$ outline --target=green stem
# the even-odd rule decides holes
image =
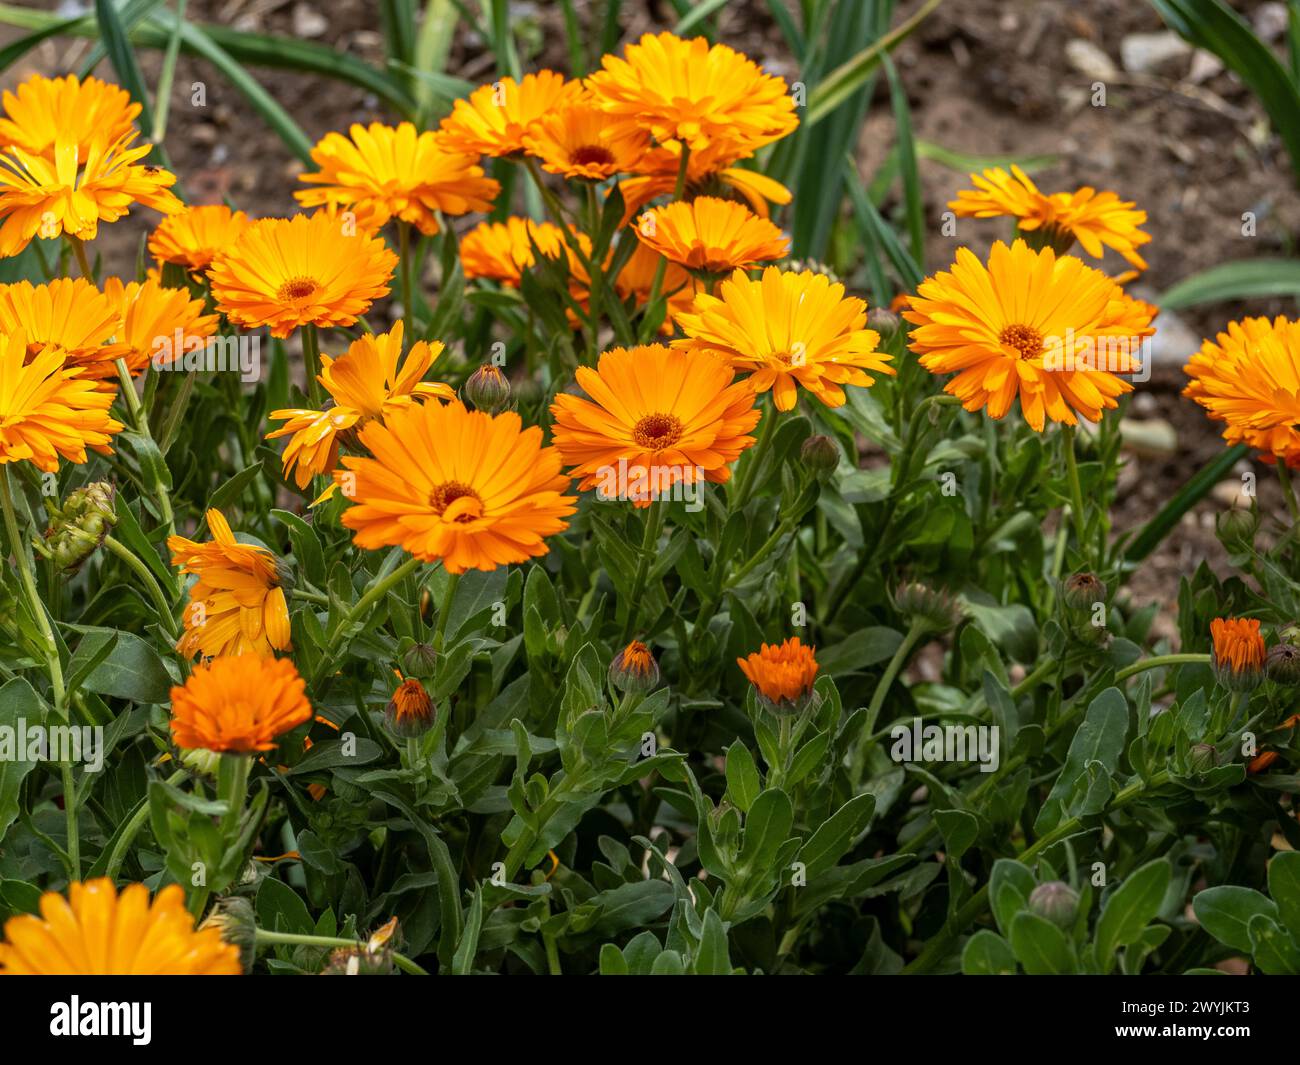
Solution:
[[[770,407],[765,404],[762,413],[758,439],[748,455],[748,461],[737,477],[734,495],[728,494],[728,513],[740,511],[748,501],[757,468],[761,463],[774,435],[777,413],[774,403]]]
[[[8,464],[0,472],[0,502],[7,536],[13,552],[21,584],[44,644],[43,651],[50,682],[56,718],[65,723],[70,720],[59,650],[46,610],[37,590],[30,557],[18,525]],[[67,849],[70,877],[75,880],[80,879],[80,863],[77,800],[72,765],[62,764],[60,771],[68,838]]]
[[[690,147],[683,143],[673,194],[673,202],[681,201],[685,190],[690,154]],[[646,305],[647,310],[654,305],[660,295],[668,261],[666,257],[661,255],[653,279]]]
[[[853,771],[851,777],[855,786],[861,781],[878,717],[886,696],[914,647],[928,627],[922,619],[914,619],[900,644],[888,663],[885,670],[876,686],[869,704],[863,729],[853,757]]]
[[[664,526],[668,504],[666,500],[651,501],[647,509],[639,558],[620,646],[626,646],[632,637],[640,617],[641,600],[658,540]]]
[[[415,286],[413,273],[414,265],[411,253],[411,224],[400,220],[397,224],[398,231],[405,344],[408,350],[415,341],[414,318],[414,290]]]
[[[84,243],[80,238],[68,236],[68,240],[72,247],[80,270],[84,278],[93,284],[95,280],[88,258]]]
[[[275,932],[256,927],[255,932],[255,942],[259,945],[274,945],[328,947],[339,947],[353,949],[366,949],[367,943],[346,938]],[[404,955],[394,951],[391,956],[396,966],[406,973],[413,975],[430,975],[426,970]]]
[[[174,644],[179,637],[171,606],[148,566],[124,545],[110,535],[105,538],[103,545],[128,565],[139,579],[152,599],[159,612],[160,620],[170,641]]]
[[[397,584],[421,564],[419,559],[410,557],[385,578],[372,582],[345,616],[341,619],[328,639],[325,653],[311,679],[313,687],[321,681],[328,670],[335,666],[334,657],[347,629],[366,613],[373,604],[382,598]]]
[[[131,844],[150,815],[150,807],[147,799],[143,799],[132,814],[115,842],[106,865],[104,875],[111,880],[115,880]],[[188,774],[185,769],[181,769],[172,774],[165,783],[174,786],[182,782]]]
[[[1292,521],[1293,525],[1300,525],[1300,512],[1288,468],[1284,459],[1279,458],[1276,463],[1279,480]]]
[[[1067,471],[1067,476],[1070,492],[1072,517],[1077,544],[1081,556],[1086,560],[1088,555],[1084,506],[1075,450],[1075,436],[1074,427],[1070,425],[1061,425],[1061,436]]]
[[[314,322],[303,325],[301,337],[308,394],[313,407],[319,410],[323,404],[323,390],[318,378],[321,371],[318,330]]]
[[[115,361],[120,387],[119,391],[127,408],[129,420],[134,430],[141,436],[153,442],[152,431],[146,414],[135,391],[135,384],[125,360],[120,358]],[[169,533],[174,530],[174,514],[168,490],[160,481],[156,486],[154,494],[162,521]]]
[[[1154,656],[1133,663],[1117,671],[1115,677],[1116,682],[1121,682],[1136,674],[1144,671],[1173,665],[1190,664],[1208,664],[1211,660],[1211,656],[1206,653],[1183,653]]]
[[[445,636],[445,632],[450,613],[453,600],[460,578],[460,574],[454,573],[449,573],[439,610],[439,615],[433,639],[433,646],[436,651],[442,651]]]

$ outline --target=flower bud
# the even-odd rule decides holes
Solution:
[[[634,640],[613,658],[609,671],[609,681],[614,688],[624,693],[647,694],[659,686],[660,671],[651,651],[644,643]]]
[[[840,450],[831,438],[822,434],[815,434],[805,440],[800,451],[800,460],[808,471],[819,478],[827,476],[837,468],[840,458]]]
[[[1239,693],[1252,691],[1263,679],[1267,652],[1258,619],[1232,618],[1217,618],[1211,621],[1211,664],[1217,680],[1227,690]]]
[[[212,781],[216,781],[221,758],[221,753],[202,748],[178,748],[179,759],[184,768],[194,775],[203,777]]]
[[[385,709],[385,722],[396,737],[405,739],[421,736],[434,724],[436,709],[427,691],[418,679],[406,677],[394,692]]]
[[[62,507],[55,515],[45,533],[46,550],[60,568],[66,571],[76,571],[102,543],[116,522],[113,485],[103,482],[94,482],[69,493]]]
[[[424,643],[414,643],[403,654],[401,662],[404,673],[411,676],[426,678],[432,677],[438,660],[438,655],[436,651],[431,645]]]
[[[900,325],[900,317],[889,309],[877,307],[868,309],[867,320],[867,326],[880,334],[882,338],[887,338],[897,331]]]
[[[1295,685],[1300,682],[1300,649],[1289,643],[1281,643],[1272,647],[1267,653],[1265,661],[1265,671],[1268,679],[1282,685]]]
[[[1226,547],[1247,547],[1253,544],[1254,536],[1259,524],[1257,515],[1254,511],[1237,507],[1232,507],[1220,513],[1216,519],[1216,529],[1218,537]]]
[[[910,580],[900,584],[893,595],[896,610],[915,621],[925,622],[932,629],[938,631],[946,630],[958,624],[964,616],[964,610],[959,602],[946,590],[936,588],[920,581]]]
[[[1217,767],[1217,750],[1213,745],[1205,743],[1197,743],[1190,748],[1188,758],[1189,769],[1196,774],[1205,774]]]
[[[1075,920],[1079,898],[1078,893],[1067,884],[1061,881],[1051,881],[1037,886],[1031,893],[1028,900],[1030,911],[1062,928],[1069,928]]]
[[[253,907],[249,900],[241,896],[231,896],[219,897],[208,916],[201,923],[200,928],[218,928],[223,942],[234,945],[239,949],[241,964],[245,972],[249,971],[254,960],[256,923]]]
[[[510,404],[512,392],[510,384],[503,372],[495,364],[486,363],[475,371],[465,383],[463,390],[465,396],[474,407],[490,414],[497,414]]]
[[[1105,602],[1107,591],[1106,584],[1093,574],[1085,572],[1073,574],[1064,581],[1062,594],[1066,606],[1074,611],[1087,612],[1096,604]]]

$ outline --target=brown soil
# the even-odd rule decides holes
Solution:
[[[1114,189],[1148,211],[1153,242],[1144,249],[1150,266],[1141,283],[1153,295],[1194,272],[1227,260],[1289,254],[1300,223],[1300,203],[1287,159],[1256,101],[1234,75],[1221,71],[1191,82],[1187,55],[1142,76],[1123,72],[1120,45],[1128,35],[1165,29],[1151,6],[1131,0],[947,0],[897,52],[919,137],[954,151],[974,154],[1055,155],[1059,161],[1034,175],[1044,189],[1089,185]],[[226,197],[257,216],[288,212],[300,164],[231,86],[205,62],[183,55],[179,61],[166,146],[193,202],[217,202]],[[1247,305],[1195,308],[1180,315],[1191,334],[1188,350],[1172,350],[1132,403],[1132,417],[1165,419],[1177,432],[1177,448],[1165,458],[1133,457],[1115,519],[1119,530],[1141,525],[1191,475],[1223,448],[1212,425],[1178,393],[1184,381],[1177,368],[1200,337],[1240,314],[1295,313],[1290,301],[1258,300]],[[289,0],[191,0],[188,12],[197,20],[318,40],[374,64],[382,62],[383,42],[374,4],[351,0],[312,4]],[[338,82],[278,71],[254,70],[257,80],[292,113],[310,139],[355,122],[388,117],[374,96]],[[1205,559],[1222,568],[1225,556],[1213,534],[1213,516],[1224,504],[1213,497],[1200,504],[1133,579],[1136,598],[1172,603],[1178,579]],[[941,212],[966,181],[964,175],[925,158],[920,162],[930,230],[927,268],[947,266],[958,242],[982,248],[1007,232],[1004,223],[961,220],[956,238],[941,235]],[[789,78],[798,73],[762,0],[734,0],[722,10],[719,37]],[[525,67],[568,66],[558,4],[514,3],[510,7]],[[62,38],[44,42],[0,77],[7,88],[31,73],[79,69],[91,42]],[[861,141],[862,173],[869,177],[889,149],[893,125],[887,97],[877,95]],[[1098,47],[1119,70],[1106,80],[1106,106],[1090,105],[1092,78],[1067,60],[1068,43],[1080,39]],[[486,80],[493,68],[485,41],[462,29],[454,46],[449,71],[470,80]],[[101,249],[111,263],[131,262],[149,217],[107,228]],[[675,22],[670,3],[624,3],[625,38]],[[1267,21],[1278,6],[1239,0],[1231,5],[1247,17]],[[1266,510],[1281,506],[1267,468],[1255,465]],[[599,19],[604,3],[576,0],[581,20]],[[1257,236],[1242,237],[1240,219],[1245,210],[1256,213]],[[157,78],[158,56],[141,56],[149,84]],[[206,84],[206,107],[191,106],[192,86]],[[899,18],[914,11],[920,0],[901,2]],[[21,35],[4,27],[0,46]],[[1117,258],[1105,266],[1117,273],[1125,264]],[[96,73],[112,77],[107,61]]]

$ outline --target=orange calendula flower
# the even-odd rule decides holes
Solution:
[[[174,534],[166,541],[174,563],[182,573],[198,575],[198,580],[189,590],[189,604],[184,612],[185,631],[176,647],[183,655],[213,657],[251,653],[267,657],[290,646],[290,620],[276,557],[264,547],[237,542],[222,512],[212,508],[205,516],[213,539],[202,544]]]
[[[575,381],[591,399],[560,393],[552,406],[554,443],[584,490],[595,488],[601,499],[630,499],[639,507],[672,494],[675,486],[710,481],[723,484],[732,476],[729,464],[756,441],[748,434],[760,420],[753,391],[721,358],[656,345],[613,349],[602,354],[596,368],[578,367]]]
[[[802,709],[811,693],[818,669],[814,648],[803,645],[799,637],[791,637],[780,644],[762,644],[759,651],[737,660],[738,665],[769,708],[779,712]]]
[[[814,272],[791,273],[768,266],[758,280],[750,280],[741,269],[721,285],[719,298],[702,292],[695,297],[692,309],[676,318],[687,338],[673,342],[675,346],[723,355],[738,372],[753,371],[749,382],[759,394],[772,388],[777,409],[788,410],[794,407],[798,385],[803,387],[829,408],[845,404],[844,384],[868,388],[876,380],[867,371],[894,375],[889,353],[878,351],[879,334],[866,328],[866,301],[846,296],[844,286]]]
[[[691,200],[703,194],[725,198],[732,192],[743,198],[754,212],[764,218],[769,217],[769,203],[784,204],[791,202],[792,192],[782,184],[756,170],[733,165],[737,160],[724,145],[713,145],[693,154],[688,157],[684,199]],[[664,148],[655,148],[645,154],[631,176],[624,178],[619,185],[625,202],[625,224],[650,200],[662,196],[671,196],[675,189],[680,166],[680,153]]]
[[[633,299],[637,307],[644,306],[649,301],[659,264],[663,261],[660,255],[646,244],[638,242],[635,249],[614,280],[615,290],[621,299]],[[692,308],[697,284],[691,274],[683,266],[668,262],[661,283],[660,292],[666,299],[666,315],[659,332],[670,335],[674,330],[674,318]]]
[[[532,267],[536,260],[534,246],[545,257],[554,259],[571,254],[560,228],[548,222],[535,222],[530,219],[512,216],[501,222],[484,222],[467,232],[459,245],[463,271],[468,279],[484,278],[497,281],[510,287],[518,287],[524,271]]]
[[[478,153],[449,152],[432,131],[417,133],[413,123],[404,122],[393,128],[376,122],[367,126],[352,124],[348,137],[333,131],[317,142],[310,155],[321,170],[300,175],[300,181],[320,187],[295,192],[295,197],[305,208],[329,204],[341,207],[355,206],[379,227],[393,217],[413,225],[424,235],[436,234],[439,229],[436,212],[452,215],[489,210],[501,187],[478,166]]]
[[[435,707],[424,685],[417,678],[405,678],[394,692],[385,709],[385,720],[391,731],[400,738],[419,737],[434,724]]]
[[[58,892],[47,892],[40,899],[40,915],[24,914],[10,918],[4,926],[4,938],[0,945],[0,973],[11,975],[240,975],[242,971],[238,946],[224,942],[217,927],[195,930],[193,917],[186,910],[184,893],[179,885],[167,885],[151,901],[145,884],[131,883],[119,893],[109,877],[69,884],[66,898]]]
[[[1226,687],[1234,691],[1247,691],[1253,689],[1262,679],[1267,652],[1264,639],[1260,631],[1260,620],[1251,618],[1217,618],[1211,621],[1210,629],[1212,641],[1212,663],[1217,679]]]
[[[148,143],[132,147],[135,132],[113,141],[96,140],[83,152],[74,141],[60,137],[51,155],[34,155],[14,145],[0,155],[0,256],[16,256],[34,237],[55,238],[64,234],[87,242],[96,238],[99,222],[113,222],[125,217],[136,202],[167,214],[180,210],[182,204],[169,190],[177,178],[167,170],[138,162],[152,151]]]
[[[397,322],[389,333],[377,335],[367,334],[352,343],[346,354],[335,360],[322,354],[322,370],[318,379],[333,398],[334,405],[323,411],[304,409],[284,409],[271,412],[270,417],[288,423],[267,435],[267,440],[291,435],[282,460],[285,478],[292,472],[299,488],[306,488],[313,476],[330,472],[336,467],[340,436],[354,432],[372,420],[383,420],[388,414],[413,402],[433,398],[448,400],[455,398],[455,391],[445,383],[424,382],[422,378],[445,349],[441,342],[417,341],[403,360],[403,323]]]
[[[184,685],[171,688],[171,735],[179,748],[241,754],[272,749],[281,735],[312,719],[312,709],[305,693],[305,683],[291,660],[245,654],[215,658],[209,663],[196,666]]]
[[[141,111],[141,105],[132,101],[126,89],[93,77],[80,81],[75,74],[54,79],[34,74],[11,91],[4,91],[2,100],[4,113],[0,120],[0,147],[15,146],[35,155],[52,155],[57,141],[72,143],[84,157],[96,141],[116,141],[132,133],[135,120]]]
[[[667,32],[644,35],[638,43],[627,45],[624,59],[609,54],[602,58],[603,69],[590,76],[586,83],[598,106],[608,114],[650,132],[658,143],[701,150],[720,143],[738,157],[791,133],[799,123],[784,78],[764,73],[751,59],[723,44],[710,45],[704,37],[685,40]]]
[[[643,131],[611,122],[608,116],[588,101],[578,101],[538,119],[524,136],[526,151],[542,160],[543,169],[566,178],[599,182],[634,169],[649,146],[649,136]]]
[[[759,263],[782,258],[789,253],[789,241],[772,222],[753,213],[741,204],[712,197],[699,197],[689,203],[680,201],[652,209],[641,216],[636,227],[637,238],[669,260],[694,271],[716,275],[751,267]]]
[[[452,113],[442,120],[438,136],[444,150],[495,157],[509,156],[524,152],[524,136],[538,119],[581,97],[585,93],[580,82],[567,80],[557,72],[544,70],[535,74],[525,75],[519,82],[509,76],[479,87],[468,98],[455,100]]]
[[[1024,171],[1013,164],[1010,174],[1000,168],[985,170],[982,175],[970,175],[976,189],[958,191],[958,198],[947,205],[959,216],[985,218],[1003,216],[1016,217],[1019,231],[1063,254],[1077,241],[1091,257],[1102,258],[1106,246],[1112,248],[1140,270],[1148,266],[1136,249],[1152,239],[1139,228],[1147,219],[1147,212],[1135,209],[1133,202],[1121,201],[1116,193],[1084,187],[1069,193],[1042,194]]]
[[[243,211],[234,211],[223,205],[190,206],[165,218],[148,238],[148,249],[158,262],[178,264],[195,274],[206,270],[216,256],[227,250],[252,222]]]
[[[398,258],[381,239],[350,231],[329,215],[321,212],[287,219],[268,219],[252,223],[227,250],[213,261],[209,274],[216,306],[234,324],[251,328],[266,326],[274,337],[286,338],[301,325],[312,324],[324,327],[352,325],[374,300],[386,294]]]
[[[576,498],[565,494],[570,480],[560,472],[561,462],[557,449],[543,446],[539,427],[524,427],[514,411],[491,416],[454,402],[406,407],[362,429],[359,441],[374,458],[345,456],[334,478],[353,505],[343,512],[341,522],[354,531],[355,544],[370,551],[395,544],[426,563],[440,558],[448,572],[459,573],[469,569],[489,570],[547,553],[545,538],[565,529]]]
[[[220,316],[203,314],[204,300],[191,298],[189,290],[164,287],[158,280],[123,283],[119,278],[108,278],[105,283],[105,296],[115,309],[122,323],[116,345],[131,374],[137,375],[150,365],[167,366],[178,363],[184,366],[187,355],[203,352],[209,339],[216,331]]]
[[[937,374],[957,373],[944,390],[960,398],[966,410],[985,409],[995,420],[1004,417],[1017,397],[1028,425],[1041,432],[1047,419],[1074,425],[1078,415],[1096,422],[1104,410],[1117,408],[1117,396],[1132,390],[1132,384],[1116,375],[1140,370],[1142,339],[1154,332],[1149,321],[1154,308],[1128,298],[1113,281],[1073,256],[1057,256],[1049,247],[1036,252],[1019,239],[1011,246],[996,242],[985,267],[968,248],[960,248],[951,271],[937,273],[922,283],[902,317],[915,325],[909,342],[924,367]]]
[[[114,359],[127,353],[126,345],[109,343],[121,327],[121,310],[92,283],[84,279],[59,278],[45,284],[34,285],[26,280],[0,286],[0,333],[9,334],[22,329],[28,338],[29,353],[34,354],[47,345],[57,348],[64,356],[70,368],[80,368],[82,379],[117,379]]]
[[[81,369],[67,365],[63,351],[48,344],[33,352],[21,327],[8,335],[0,334],[0,464],[28,460],[44,472],[57,473],[59,456],[74,463],[87,462],[86,448],[107,451],[111,436],[124,427],[109,415],[114,392],[99,389],[94,381],[83,378]]]
[[[1300,465],[1300,322],[1279,316],[1271,320],[1263,317],[1231,322],[1213,341],[1206,340],[1183,368],[1191,380],[1183,394],[1205,408],[1211,418],[1225,423],[1224,438],[1228,443],[1245,443],[1261,452],[1265,462],[1276,462],[1279,458],[1289,466]]]

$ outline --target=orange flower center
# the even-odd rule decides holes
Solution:
[[[451,522],[468,523],[482,516],[484,507],[481,499],[473,488],[461,482],[451,481],[434,487],[429,496],[429,503],[433,510],[446,521]]]
[[[1019,324],[1013,324],[1004,328],[999,338],[1002,343],[1015,348],[1023,359],[1032,359],[1037,357],[1043,352],[1043,336],[1038,330],[1030,326]]]
[[[314,279],[303,277],[296,277],[288,280],[281,285],[277,293],[277,301],[283,303],[290,303],[305,299],[313,295],[320,286]]]
[[[582,145],[572,152],[572,164],[580,166],[592,165],[601,166],[613,165],[616,161],[613,155],[605,146],[596,145]]]
[[[623,653],[622,665],[624,669],[639,675],[648,675],[653,665],[653,659],[648,647],[643,643],[635,640],[628,644]]]
[[[681,421],[674,415],[657,413],[642,417],[633,430],[633,437],[638,446],[647,450],[659,451],[669,448],[679,441],[683,435],[683,427]]]

